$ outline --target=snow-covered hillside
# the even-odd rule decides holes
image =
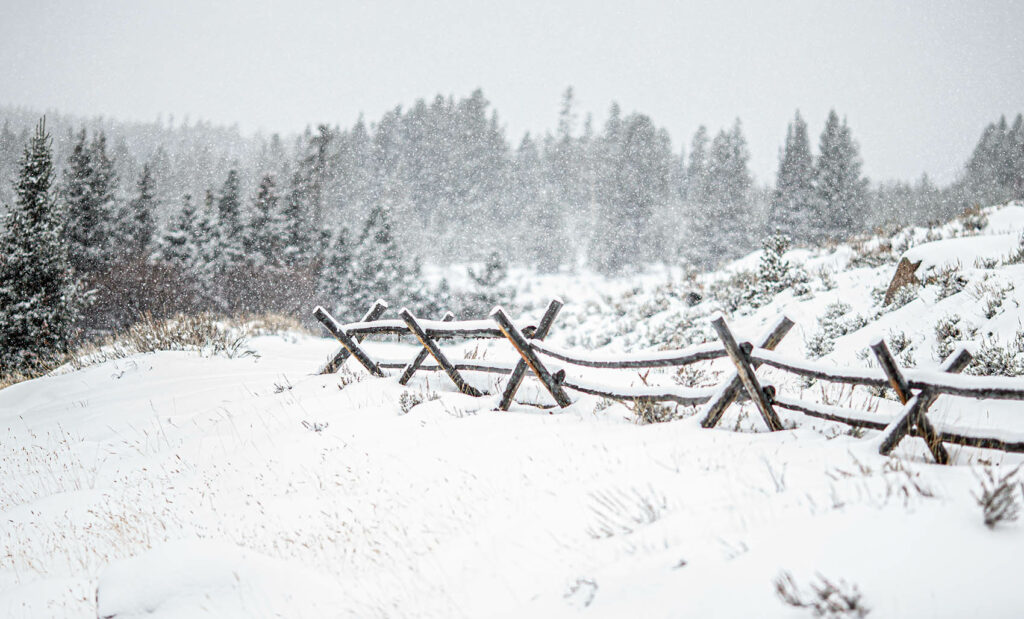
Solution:
[[[295,333],[252,337],[232,357],[177,351],[135,355],[14,385],[0,393],[0,617],[566,617],[811,617],[814,611],[783,603],[775,588],[788,573],[805,601],[827,578],[877,617],[1017,617],[1024,603],[1018,575],[1024,528],[1014,521],[987,528],[974,497],[988,471],[1005,476],[1022,458],[993,451],[951,448],[955,466],[934,466],[919,439],[906,439],[891,458],[879,457],[877,435],[781,411],[787,430],[769,434],[749,404],[733,406],[716,430],[701,429],[692,409],[679,409],[673,422],[638,425],[630,408],[580,394],[563,412],[518,404],[508,413],[494,411],[497,395],[473,398],[458,393],[442,374],[419,374],[408,387],[368,376],[351,362],[338,376],[314,373],[338,345],[331,340]],[[868,365],[867,344],[881,334],[903,364],[932,369],[959,338],[979,342],[977,373],[1020,370],[1024,267],[1019,256],[1024,207],[1011,204],[931,229],[906,230],[827,250],[790,249],[775,284],[754,276],[764,263],[761,251],[706,277],[656,269],[638,278],[607,281],[585,274],[512,273],[525,313],[537,317],[552,294],[567,301],[550,340],[558,345],[617,351],[677,347],[711,338],[710,316],[724,310],[736,334],[749,339],[783,313],[797,323],[778,350],[842,365]],[[1024,406],[941,397],[928,416],[938,423],[1024,433]],[[814,383],[762,369],[758,374],[782,393],[884,413],[899,410],[891,396]],[[593,372],[600,381],[713,384],[725,361],[685,373]],[[884,308],[881,297],[901,256],[918,262],[921,281]],[[515,359],[506,341],[451,346],[451,355]],[[367,343],[372,355],[412,358],[417,350],[411,344]],[[498,377],[471,376],[475,386],[500,394]],[[527,381],[522,399],[545,402],[542,389]]]

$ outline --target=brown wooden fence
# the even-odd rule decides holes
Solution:
[[[880,368],[832,367],[811,361],[787,357],[773,351],[794,326],[784,315],[754,341],[737,340],[722,316],[711,321],[719,341],[674,350],[612,356],[559,348],[544,342],[561,308],[562,300],[553,299],[538,324],[513,321],[499,306],[494,309],[487,320],[455,321],[450,313],[438,320],[421,320],[402,308],[397,319],[382,319],[388,305],[379,299],[359,322],[340,324],[320,306],[313,314],[343,346],[320,371],[333,374],[351,356],[374,376],[384,376],[384,370],[402,370],[398,380],[403,386],[419,371],[443,371],[461,392],[474,396],[484,395],[463,378],[463,371],[508,375],[497,409],[507,411],[528,372],[538,379],[560,408],[572,404],[569,390],[624,401],[664,401],[701,407],[702,427],[715,427],[731,403],[750,400],[771,432],[784,429],[776,409],[795,411],[808,416],[883,432],[879,452],[886,456],[907,436],[921,437],[938,463],[950,462],[944,443],[1024,453],[1024,435],[993,436],[952,428],[936,427],[927,416],[928,409],[942,395],[988,400],[1024,400],[1024,378],[960,376],[973,357],[963,346],[948,357],[938,371],[900,368],[881,338],[870,345]],[[902,410],[893,417],[800,400],[761,383],[756,370],[763,365],[811,379],[878,388],[891,388],[903,404]],[[715,387],[691,388],[676,386],[617,387],[595,383],[569,375],[565,366],[611,369],[677,368],[728,357],[733,367]],[[439,339],[507,339],[521,357],[516,362],[499,362],[480,359],[451,359],[440,349]],[[383,334],[415,337],[423,347],[412,361],[373,359],[360,344],[366,336]]]

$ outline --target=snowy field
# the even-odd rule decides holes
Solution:
[[[1003,474],[1023,460],[1015,455],[950,446],[954,466],[934,466],[920,439],[908,438],[889,459],[878,455],[878,435],[779,411],[788,429],[769,434],[750,404],[732,406],[717,429],[702,430],[693,409],[679,409],[677,421],[640,426],[629,407],[574,393],[575,404],[562,411],[520,405],[495,413],[496,394],[476,399],[457,393],[443,375],[421,373],[405,388],[392,378],[370,378],[350,361],[341,375],[314,374],[338,346],[333,340],[289,333],[251,338],[235,358],[177,351],[138,355],[25,382],[0,393],[0,616],[109,618],[264,617],[812,617],[812,610],[784,604],[775,592],[778,576],[789,572],[807,600],[820,575],[858,595],[872,617],[1020,617],[1024,606],[1019,559],[1024,553],[1024,527],[1013,521],[986,528],[974,496],[987,466]],[[1024,265],[1003,260],[1020,246],[1024,206],[989,210],[984,221],[900,232],[888,249],[880,238],[826,250],[791,250],[785,257],[809,275],[801,290],[786,289],[769,302],[740,303],[726,315],[738,336],[751,339],[784,312],[798,325],[777,350],[802,359],[815,347],[823,362],[862,367],[871,362],[862,352],[875,336],[887,337],[902,363],[931,369],[939,365],[937,323],[953,314],[965,339],[1011,349],[1023,327]],[[759,252],[705,277],[659,269],[629,280],[606,281],[585,273],[552,275],[512,272],[524,314],[537,318],[552,294],[567,301],[550,340],[559,345],[613,352],[678,347],[710,337],[709,318],[723,306],[723,283],[738,272],[758,269]],[[1024,406],[943,397],[928,416],[952,427],[1024,433]],[[899,403],[870,392],[817,384],[765,370],[758,374],[782,393],[886,414],[899,410]],[[923,285],[900,307],[881,308],[879,297],[903,254],[920,261]],[[448,346],[452,356],[514,359],[506,342]],[[726,364],[715,362],[698,375],[650,374],[651,383],[713,384]],[[412,358],[417,349],[407,344],[371,343],[373,355]],[[593,372],[593,380],[641,385],[636,372]],[[536,382],[525,383],[521,399],[547,403]],[[497,378],[471,376],[477,387],[500,394]],[[837,318],[818,323],[835,302],[848,303]]]

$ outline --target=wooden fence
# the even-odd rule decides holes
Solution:
[[[528,371],[538,380],[561,408],[572,404],[568,390],[624,401],[672,402],[700,407],[701,425],[707,429],[716,426],[731,403],[750,400],[771,432],[784,429],[776,409],[795,411],[808,416],[883,432],[878,452],[888,456],[906,436],[921,437],[938,463],[950,462],[944,443],[1024,453],[1024,434],[988,436],[969,431],[935,426],[927,416],[928,409],[942,395],[988,400],[1024,400],[1024,378],[960,376],[973,357],[963,346],[948,357],[937,372],[901,368],[881,338],[869,345],[880,368],[843,368],[785,356],[773,351],[793,327],[793,322],[783,315],[765,333],[751,341],[738,341],[721,316],[711,322],[719,341],[676,350],[611,356],[560,348],[544,342],[561,308],[562,300],[553,299],[537,325],[514,321],[498,306],[486,320],[455,321],[449,312],[439,320],[420,320],[403,308],[398,319],[381,319],[388,306],[379,299],[358,323],[340,324],[320,306],[313,314],[343,346],[321,370],[321,374],[335,372],[351,356],[373,375],[384,376],[384,370],[402,370],[398,380],[403,386],[419,371],[443,371],[461,392],[474,396],[484,395],[463,378],[463,371],[508,375],[497,409],[507,411]],[[904,407],[893,417],[800,400],[761,383],[756,370],[763,365],[803,377],[835,383],[892,389]],[[614,387],[568,375],[565,367],[556,367],[551,361],[587,368],[622,369],[676,368],[727,357],[733,366],[716,387],[692,388],[672,386]],[[439,339],[507,339],[521,357],[515,362],[499,362],[480,359],[451,359],[440,349]],[[373,359],[360,344],[367,335],[413,335],[423,347],[412,360]]]

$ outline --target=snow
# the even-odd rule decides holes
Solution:
[[[780,408],[787,430],[769,434],[751,403],[732,405],[716,429],[704,430],[694,407],[680,407],[685,418],[669,423],[637,426],[628,407],[571,391],[575,403],[561,411],[524,404],[552,402],[537,380],[525,381],[510,412],[495,412],[504,377],[467,371],[468,381],[490,394],[479,399],[459,394],[443,373],[420,371],[405,388],[392,376],[373,379],[350,359],[342,376],[314,374],[339,346],[333,339],[291,333],[251,338],[248,354],[229,358],[177,351],[134,355],[0,389],[0,616],[5,617],[475,617],[810,617],[778,601],[772,581],[785,569],[804,585],[817,573],[857,584],[874,617],[1017,617],[1024,602],[1018,576],[1024,529],[1018,521],[987,528],[974,498],[982,465],[1008,470],[1024,461],[1020,455],[950,446],[953,466],[935,466],[920,438],[906,438],[889,459],[877,454],[878,432],[850,433],[847,427]],[[837,338],[834,351],[808,365],[882,378],[861,353],[873,337],[900,330],[913,345],[907,378],[1020,387],[1023,379],[952,376],[941,373],[933,350],[935,319],[954,311],[999,342],[1010,343],[1020,326],[1024,271],[1017,264],[969,271],[967,288],[940,300],[926,286],[917,301],[881,312],[871,292],[886,285],[900,252],[882,267],[845,267],[855,252],[843,245],[833,251],[800,249],[785,256],[809,272],[831,267],[834,287],[814,281],[812,293],[798,297],[788,290],[759,308],[744,307],[726,317],[738,340],[765,331],[783,314],[797,323],[775,352],[756,350],[755,356],[806,359],[805,345],[827,305],[841,299],[866,318],[865,326]],[[600,360],[628,350],[640,360],[675,353],[649,351],[683,326],[701,330],[718,308],[706,285],[721,273],[693,283],[654,269],[636,278],[605,281],[587,273],[543,275],[516,273],[525,320],[538,318],[554,291],[567,302],[545,347]],[[823,412],[856,409],[864,418],[888,424],[903,406],[866,390],[818,383],[809,387],[797,376],[765,366],[757,374],[785,400],[804,400]],[[731,369],[726,358],[696,364],[707,374],[688,383],[668,369],[650,372],[571,367],[567,380],[638,395],[655,388],[708,396]],[[1024,435],[1021,403],[941,396],[928,414],[940,430],[1014,438]],[[518,358],[504,339],[441,344],[451,358],[508,369]],[[1013,206],[991,211],[982,238],[1007,236],[1024,223],[1024,208]],[[377,342],[372,336],[363,342],[373,358],[407,363],[420,349],[416,343]],[[1015,284],[993,317],[986,319],[974,286],[983,281]],[[982,251],[950,236],[923,253]],[[706,300],[688,308],[677,297],[695,288]]]

